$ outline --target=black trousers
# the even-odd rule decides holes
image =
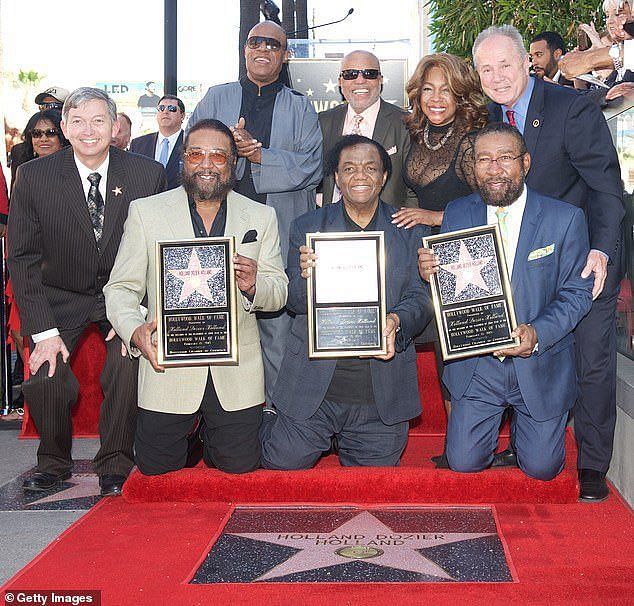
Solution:
[[[199,412],[187,414],[175,414],[139,409],[135,441],[136,464],[141,472],[146,475],[157,475],[181,469],[185,466],[187,455],[187,435],[192,428],[197,415],[201,412],[206,425],[203,436],[203,460],[208,465],[229,473],[245,473],[258,468],[260,464],[260,442],[258,434],[262,419],[262,406],[259,405],[238,411],[225,411],[220,404],[210,372],[208,378]]]
[[[577,372],[579,384],[579,395],[573,411],[574,417],[574,430],[578,448],[578,468],[607,472],[612,455],[616,415],[616,306],[622,275],[619,263],[608,265],[608,273],[604,289],[599,297],[594,301],[590,313],[580,322],[575,331]]]
[[[121,340],[116,336],[106,343],[106,359],[100,379],[104,397],[100,410],[99,421],[100,448],[92,462],[97,475],[112,474],[127,476],[133,465],[133,443],[137,404],[137,385],[138,361],[121,355]],[[23,385],[23,392],[32,417],[40,435],[40,443],[37,454],[39,471],[58,475],[71,470],[72,426],[71,409],[78,397],[79,384],[68,363],[64,364],[59,354],[54,377],[48,377],[49,364],[45,363]],[[105,339],[111,327],[105,316],[105,305],[102,296],[97,298],[95,308],[87,324],[68,330],[61,330],[60,335],[71,355],[88,323],[95,323]],[[31,340],[31,348],[35,347]]]

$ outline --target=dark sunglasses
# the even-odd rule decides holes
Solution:
[[[56,128],[44,129],[46,130],[38,129],[33,129],[31,132],[31,137],[37,139],[41,138],[45,136],[51,138],[56,136],[60,133]]]
[[[282,47],[282,43],[278,40],[273,38],[262,36],[250,36],[246,42],[246,46],[251,49],[258,49],[264,43],[266,50],[273,51],[279,51]]]
[[[61,110],[63,106],[63,103],[59,102],[45,102],[47,103],[43,103],[39,104],[39,106],[40,110],[51,109],[56,109]]]
[[[178,111],[178,109],[179,109],[177,105],[166,105],[162,104],[157,106],[158,112],[162,112],[166,111],[174,113]]]
[[[379,69],[346,69],[341,71],[340,76],[342,78],[345,80],[353,80],[357,79],[359,75],[362,75],[364,79],[372,80],[376,80],[381,74]]]

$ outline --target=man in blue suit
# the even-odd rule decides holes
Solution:
[[[499,27],[493,26],[481,32],[474,43],[473,57],[484,91],[493,101],[489,108],[491,121],[507,121],[522,133],[533,162],[525,182],[540,192],[582,208],[588,221],[590,249],[582,271],[583,277],[594,275],[593,307],[575,331],[579,392],[574,411],[574,427],[578,448],[578,464],[581,500],[598,501],[607,498],[608,491],[604,478],[611,460],[616,416],[616,304],[622,273],[622,255],[621,224],[624,214],[620,169],[617,156],[605,119],[596,105],[589,99],[573,90],[529,77],[529,60],[521,35],[514,27],[506,25]]]
[[[330,445],[332,436],[337,436],[340,461],[345,466],[396,466],[407,442],[408,420],[420,414],[415,353],[413,339],[429,321],[432,313],[428,291],[418,275],[416,253],[425,229],[399,230],[392,222],[393,209],[380,200],[379,195],[391,172],[391,159],[379,143],[359,135],[347,135],[333,147],[329,163],[343,200],[298,217],[292,224],[288,259],[289,291],[287,306],[295,315],[273,395],[277,416],[266,420],[263,429],[262,466],[273,469],[309,469]],[[308,359],[307,300],[306,279],[319,260],[305,244],[307,233],[357,231],[384,231],[386,258],[387,356],[368,358]]]
[[[180,186],[181,182],[183,135],[182,125],[185,117],[185,107],[183,101],[173,95],[164,95],[158,103],[156,117],[159,128],[158,132],[151,133],[133,139],[130,145],[130,151],[153,159],[161,163],[165,168],[168,181],[168,190],[174,189]]]
[[[502,414],[507,407],[513,408],[512,429],[518,465],[529,476],[544,480],[553,479],[564,467],[564,438],[568,412],[575,402],[577,391],[573,329],[591,308],[593,279],[581,277],[589,249],[586,223],[582,210],[559,200],[541,195],[523,184],[532,161],[522,138],[515,127],[500,122],[489,124],[478,133],[475,144],[475,175],[480,192],[451,202],[445,211],[441,232],[448,232],[498,222],[502,234],[518,324],[514,334],[520,338],[520,345],[487,355],[447,362],[443,378],[452,396],[452,408],[447,431],[447,457],[450,467],[456,471],[473,472],[485,469],[493,462]],[[424,279],[438,270],[438,262],[429,249],[419,249],[419,269]]]

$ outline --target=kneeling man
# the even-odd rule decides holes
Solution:
[[[139,410],[135,440],[136,463],[143,474],[156,475],[185,467],[187,455],[187,436],[200,410],[206,424],[203,435],[205,463],[227,472],[240,473],[256,469],[260,462],[259,430],[264,399],[263,364],[255,311],[277,311],[285,305],[288,281],[282,263],[275,211],[233,192],[237,151],[231,132],[218,120],[202,120],[192,127],[184,141],[182,187],[136,201],[131,205],[122,241],[110,279],[104,290],[108,317],[117,332],[132,351],[143,356],[139,366]],[[156,329],[156,298],[155,241],[184,238],[235,235],[237,252],[233,260],[236,272],[236,286],[240,290],[238,312],[239,366],[165,368],[159,367],[153,334]],[[150,321],[146,322],[139,305],[147,294]]]
[[[383,147],[373,140],[357,135],[349,135],[342,138],[333,148],[328,161],[343,199],[338,203],[325,206],[296,219],[292,225],[288,260],[289,290],[288,309],[295,314],[285,353],[273,394],[277,416],[268,415],[263,427],[262,466],[273,469],[304,469],[312,467],[323,452],[329,448],[332,436],[337,436],[340,461],[345,466],[396,466],[407,442],[408,420],[421,413],[413,339],[432,317],[428,291],[417,272],[416,253],[424,229],[401,230],[392,224],[393,209],[380,200],[379,195],[391,172],[391,161]],[[307,301],[306,279],[319,260],[305,245],[307,233],[357,231],[384,231],[386,252],[387,355],[374,358],[308,359]]]
[[[583,211],[569,204],[540,194],[524,185],[525,177],[530,167],[530,158],[520,132],[508,124],[491,123],[478,133],[475,143],[475,175],[480,192],[451,202],[445,210],[441,233],[488,224],[499,223],[509,272],[518,326],[515,333],[521,339],[518,346],[483,356],[469,358],[446,363],[443,379],[453,398],[447,433],[447,459],[452,470],[475,473],[492,465],[500,423],[505,408],[512,407],[511,434],[519,466],[527,475],[544,480],[553,479],[564,467],[564,436],[568,413],[576,400],[577,387],[572,330],[591,307],[593,281],[581,277],[589,249],[587,230]],[[437,260],[429,249],[419,249],[419,268],[424,279],[439,269]]]

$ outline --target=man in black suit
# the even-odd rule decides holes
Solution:
[[[622,253],[621,224],[624,215],[619,163],[605,119],[595,103],[573,90],[529,77],[529,60],[520,33],[512,26],[492,26],[478,35],[473,48],[473,58],[485,92],[493,101],[489,108],[491,120],[508,122],[522,131],[532,162],[525,183],[539,192],[568,202],[583,209],[588,219],[591,248],[581,277],[594,276],[593,307],[575,331],[579,395],[574,410],[575,433],[579,451],[578,462],[581,499],[587,501],[604,500],[609,494],[604,478],[611,460],[616,413],[616,341],[615,322],[616,302],[622,271],[620,262]]]
[[[67,362],[88,323],[95,323],[106,341],[106,360],[101,379],[104,395],[99,422],[101,446],[93,462],[103,495],[120,495],[123,483],[133,464],[133,443],[137,398],[137,362],[126,355],[125,348],[106,319],[103,287],[107,282],[119,245],[131,200],[162,192],[166,187],[165,171],[158,163],[114,148],[110,144],[118,129],[116,105],[102,90],[80,87],[68,96],[63,109],[62,131],[72,145],[53,155],[24,164],[19,168],[13,192],[9,230],[10,234],[9,263],[15,296],[20,312],[22,334],[31,338],[30,379],[24,383],[23,392],[41,439],[38,451],[38,471],[22,485],[26,491],[44,491],[71,477],[72,422],[70,410],[78,395],[78,383]]]
[[[165,167],[168,183],[167,189],[174,189],[181,185],[182,152],[183,138],[182,124],[185,117],[185,107],[183,102],[177,97],[170,95],[164,95],[158,103],[156,117],[159,128],[158,132],[152,133],[133,139],[130,145],[130,151],[152,158],[161,163]]]
[[[375,140],[382,145],[390,157],[393,169],[392,173],[381,194],[382,200],[396,208],[405,206],[418,207],[417,200],[413,192],[407,188],[403,179],[403,166],[410,147],[410,137],[403,120],[406,112],[400,108],[380,98],[383,80],[378,59],[373,53],[357,50],[350,53],[343,58],[339,78],[339,88],[346,102],[318,115],[323,138],[323,155],[324,161],[344,135],[359,134]],[[323,204],[328,204],[339,200],[341,192],[335,187],[334,175],[325,173],[322,185],[322,196]]]

